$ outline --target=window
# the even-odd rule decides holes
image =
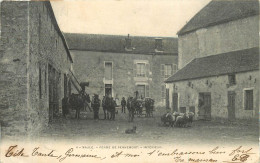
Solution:
[[[165,99],[166,91],[166,86],[164,85],[161,86],[161,91],[162,99]]]
[[[244,99],[245,97],[245,104],[244,102],[245,107],[244,105],[246,111],[247,110],[253,110],[253,90],[245,90],[244,94],[245,92],[244,96],[245,95]]]
[[[112,80],[112,62],[105,62],[105,80]]]
[[[164,76],[166,78],[170,77],[172,74],[172,65],[171,64],[167,64],[163,67],[165,67]]]
[[[177,65],[173,64],[162,64],[161,67],[161,75],[163,78],[167,78],[174,74],[177,70]]]
[[[159,51],[163,51],[162,39],[161,38],[157,38],[156,40],[155,38],[155,49]]]
[[[42,97],[42,80],[41,71],[41,67],[39,64],[39,92],[40,100]]]
[[[145,63],[137,63],[136,67],[137,69],[136,76],[139,77],[145,77]]]
[[[231,74],[229,75],[228,76],[229,83],[230,87],[231,85],[235,85],[236,83],[236,81],[235,74]]]

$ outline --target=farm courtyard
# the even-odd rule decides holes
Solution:
[[[61,117],[56,119],[44,130],[37,137],[37,139],[44,140],[55,140],[75,141],[79,140],[85,142],[98,142],[103,144],[112,143],[119,143],[128,144],[132,143],[157,144],[166,144],[170,143],[175,144],[187,144],[192,143],[201,144],[201,143],[205,144],[209,143],[214,144],[248,144],[256,145],[258,143],[259,133],[258,122],[252,122],[240,121],[229,123],[231,122],[203,121],[194,121],[192,127],[184,128],[173,128],[165,126],[161,123],[160,117],[161,113],[155,113],[154,116],[149,118],[145,117],[135,117],[133,122],[128,122],[128,113],[121,113],[120,110],[116,116],[116,121],[103,120],[103,110],[100,108],[100,120],[96,121],[93,120],[93,112],[81,113],[81,119],[78,120],[74,118],[74,113],[71,113],[71,117],[66,119]],[[135,124],[137,127],[137,134],[125,134],[125,130],[133,127]]]

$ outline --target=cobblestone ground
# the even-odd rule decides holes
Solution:
[[[93,112],[83,113],[82,112],[80,120],[75,119],[72,112],[71,117],[66,119],[60,118],[55,119],[45,130],[40,133],[39,139],[54,140],[77,141],[107,143],[111,143],[115,142],[120,143],[160,143],[165,144],[169,143],[174,144],[187,144],[191,143],[193,144],[208,143],[215,144],[213,143],[238,144],[250,144],[254,145],[258,143],[259,135],[258,123],[256,121],[255,123],[243,121],[232,123],[224,123],[208,121],[194,121],[192,127],[184,128],[173,128],[161,125],[160,118],[158,113],[153,117],[149,118],[143,117],[135,117],[134,122],[130,123],[127,121],[128,113],[122,113],[119,110],[115,121],[103,120],[103,114],[99,114],[101,119],[97,121],[93,120]],[[137,127],[137,134],[125,134],[125,130],[134,126],[135,124]]]

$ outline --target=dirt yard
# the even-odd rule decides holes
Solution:
[[[192,127],[184,128],[174,128],[163,126],[160,120],[160,114],[150,118],[142,117],[135,117],[134,122],[131,123],[127,121],[128,113],[123,113],[119,112],[116,116],[116,121],[103,120],[103,114],[100,114],[101,120],[95,121],[93,119],[93,112],[88,112],[88,114],[82,114],[80,120],[77,120],[72,117],[67,119],[61,118],[56,119],[50,126],[40,133],[39,139],[54,140],[76,141],[79,140],[86,142],[113,143],[113,142],[122,143],[143,143],[148,144],[152,143],[165,144],[169,143],[176,144],[185,144],[194,143],[198,144],[203,143],[213,143],[246,144],[254,144],[258,143],[259,135],[258,123],[246,122],[245,121],[233,123],[224,123],[208,121],[194,121]],[[137,127],[137,134],[125,134],[125,130],[134,126],[135,124]]]

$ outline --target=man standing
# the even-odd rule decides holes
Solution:
[[[103,96],[102,102],[102,106],[104,114],[104,121],[107,117],[107,113],[106,100],[106,96]]]
[[[92,107],[94,111],[94,120],[98,120],[99,118],[99,112],[100,102],[99,98],[97,94],[96,95],[95,93],[94,98],[92,102]]]
[[[115,120],[115,113],[116,103],[115,99],[114,101],[112,97],[111,100],[111,115],[110,120]]]
[[[133,97],[129,97],[127,100],[127,106],[129,113],[129,122],[133,122],[134,116],[134,110],[133,101]]]
[[[69,105],[68,107],[69,103],[69,98],[68,97],[64,97],[62,100],[62,112],[65,119],[66,117],[66,116],[69,112]]]
[[[125,111],[126,101],[124,97],[123,97],[121,101],[122,110],[122,114],[124,112],[125,114]]]
[[[106,96],[105,101],[105,106],[107,114],[106,119],[111,119],[111,113],[112,103],[113,105],[111,94],[108,94],[108,96]]]

